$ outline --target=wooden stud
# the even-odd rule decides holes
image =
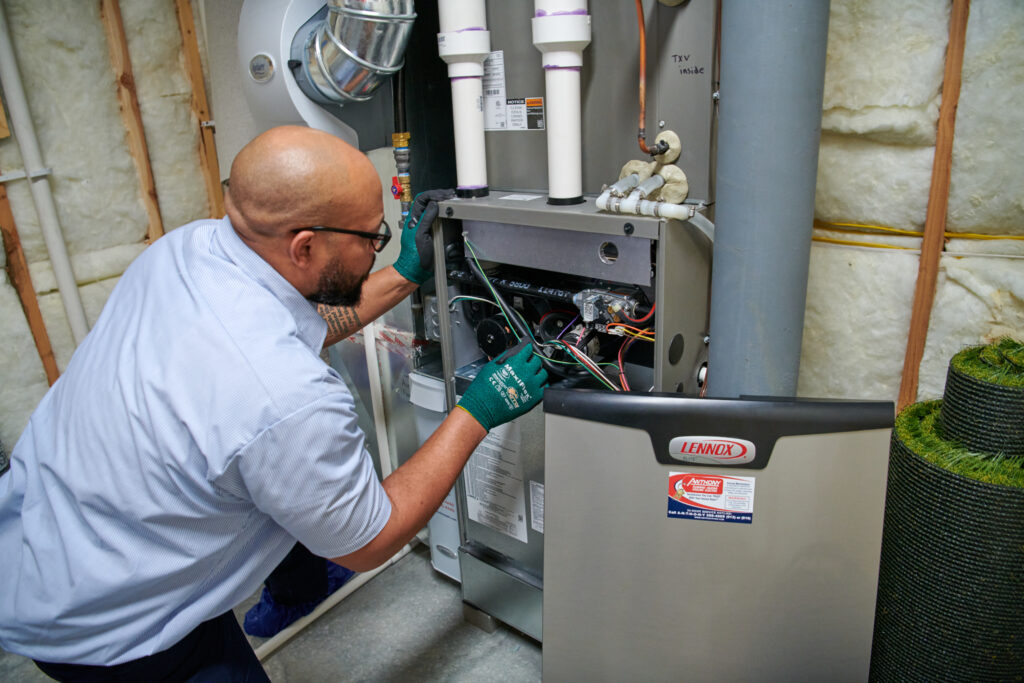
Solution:
[[[0,139],[4,139],[10,137],[10,131],[7,123],[5,110],[4,109],[2,100],[0,100]]]
[[[202,67],[193,14],[190,0],[175,0],[178,19],[183,42],[183,52],[189,79],[191,83],[193,95],[191,100],[192,110],[200,125],[200,138],[199,149],[201,170],[203,174],[209,199],[211,217],[220,218],[225,214],[223,192],[220,180],[219,163],[215,143],[215,134],[209,108],[203,75]]]
[[[148,151],[126,39],[118,0],[100,0],[101,15],[107,37],[111,62],[116,78],[118,99],[122,117],[126,130],[129,149],[136,166],[142,191],[142,198],[148,219],[147,239],[150,243],[163,235],[164,231],[157,198],[157,193]]]
[[[940,256],[943,248],[949,193],[956,110],[958,103],[970,0],[953,0],[942,90],[942,98],[938,122],[935,153],[918,274],[898,401],[897,410],[901,410],[916,401],[921,360],[923,355],[935,293]]]
[[[59,377],[59,371],[38,303],[14,219],[4,186],[0,182],[0,230],[7,261],[7,269],[10,280],[18,295],[48,381],[51,386]]]

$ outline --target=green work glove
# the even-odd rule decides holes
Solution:
[[[401,251],[394,265],[399,274],[414,283],[421,284],[433,276],[433,249],[431,235],[431,226],[438,213],[437,202],[456,196],[452,189],[426,191],[417,195],[401,233]]]
[[[458,407],[468,411],[487,431],[524,414],[540,402],[547,382],[547,374],[529,342],[524,342],[507,350],[481,369],[458,403]]]

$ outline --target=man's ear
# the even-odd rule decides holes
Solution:
[[[294,234],[294,235],[289,243],[288,248],[289,257],[294,265],[300,268],[306,268],[312,263],[312,242],[314,235],[313,231],[307,230],[301,230]]]

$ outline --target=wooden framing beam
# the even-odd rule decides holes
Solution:
[[[939,262],[943,247],[948,205],[955,120],[961,84],[961,76],[969,10],[969,0],[953,0],[937,131],[936,145],[920,260],[897,407],[901,410],[916,401],[920,369],[935,293]]]
[[[59,371],[33,286],[17,229],[4,186],[0,182],[0,230],[4,247],[9,278],[18,295],[48,381],[51,386],[59,378]]]
[[[126,130],[129,149],[136,166],[142,191],[142,199],[148,219],[147,239],[150,243],[162,236],[164,232],[153,174],[145,136],[129,54],[118,0],[100,0],[101,16],[107,38],[111,62],[114,71],[121,114]]]
[[[175,0],[177,15],[183,43],[183,53],[193,95],[191,99],[192,111],[200,125],[199,150],[201,170],[205,181],[212,217],[219,218],[225,214],[223,193],[220,177],[219,163],[215,143],[215,133],[210,113],[195,26],[194,17],[190,0]]]
[[[6,113],[4,109],[2,100],[0,100],[0,139],[4,139],[10,137],[10,131],[7,122],[6,117]]]

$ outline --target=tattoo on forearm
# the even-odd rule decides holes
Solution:
[[[322,304],[317,305],[318,312],[328,325],[328,340],[340,340],[361,329],[363,325],[354,308],[346,307],[327,306]]]

